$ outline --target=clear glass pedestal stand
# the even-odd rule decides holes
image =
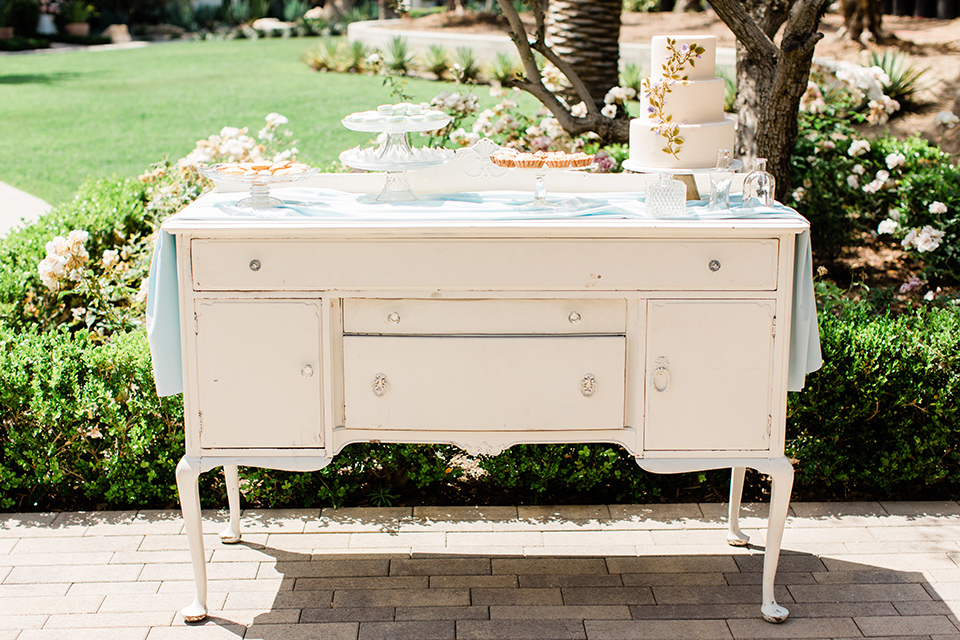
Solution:
[[[419,199],[410,184],[406,171],[444,164],[449,158],[440,158],[425,160],[416,160],[408,138],[409,132],[428,131],[442,128],[451,121],[448,115],[441,119],[429,121],[417,121],[410,118],[397,123],[352,121],[345,118],[342,122],[343,126],[353,131],[386,134],[386,138],[382,144],[375,149],[376,159],[362,159],[351,149],[340,154],[340,161],[353,168],[365,171],[386,172],[385,186],[373,201],[383,203],[413,202]]]

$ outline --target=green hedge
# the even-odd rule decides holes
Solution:
[[[794,499],[926,499],[954,497],[960,489],[960,422],[960,309],[928,308],[895,318],[874,313],[866,304],[843,302],[821,314],[824,369],[808,377],[806,390],[791,395],[787,452],[798,460]],[[182,409],[179,397],[160,399],[154,393],[149,350],[142,330],[119,335],[101,344],[84,332],[17,330],[0,324],[0,422],[3,426],[0,463],[0,508],[7,510],[155,507],[176,505],[174,467],[183,450]],[[643,473],[620,447],[608,445],[519,445],[498,456],[474,461],[485,473],[470,482],[462,478],[457,449],[448,446],[361,444],[347,446],[323,472],[302,474],[252,469],[242,470],[245,504],[266,507],[412,503],[501,502],[521,503],[634,502],[722,499],[727,493],[727,472],[662,476]],[[224,504],[219,473],[204,476],[204,496],[212,504]],[[764,498],[765,484],[754,477],[748,488],[748,498]]]
[[[940,308],[925,307],[897,317],[875,315],[868,305],[846,302],[820,314],[821,337],[825,363],[820,371],[808,377],[806,389],[791,398],[788,426],[788,452],[798,460],[796,482],[798,494],[808,498],[909,499],[955,498],[960,488],[960,311],[956,307]]]
[[[176,503],[174,468],[183,448],[182,405],[179,399],[159,399],[154,392],[150,355],[143,332],[118,335],[107,344],[95,344],[86,333],[71,334],[61,331],[18,331],[0,324],[0,422],[3,426],[0,462],[0,508],[15,510],[95,508],[100,507],[163,506]]]

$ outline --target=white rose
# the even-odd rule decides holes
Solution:
[[[928,209],[929,213],[934,214],[942,214],[947,212],[947,208],[945,204],[939,201],[935,201],[929,205]]]
[[[106,250],[103,254],[101,262],[104,268],[109,269],[115,265],[119,262],[119,251],[115,250]]]
[[[847,154],[852,157],[857,157],[869,151],[871,147],[868,141],[864,140],[854,140],[851,144]]]
[[[905,165],[905,156],[900,153],[893,153],[886,156],[885,161],[888,168],[892,170],[897,167]]]
[[[862,175],[865,173],[865,168],[860,164],[855,164],[852,169],[853,174]]]
[[[852,174],[848,175],[846,180],[849,187],[855,189],[859,187],[859,180],[857,175]]]
[[[948,129],[951,129],[960,123],[960,119],[957,115],[950,111],[945,110],[938,113],[935,118],[935,123]]]
[[[612,104],[608,104],[601,109],[601,114],[608,118],[614,118],[617,113],[617,109],[616,105]]]
[[[896,230],[899,225],[896,221],[889,219],[885,219],[879,223],[877,230],[879,234],[892,234]]]

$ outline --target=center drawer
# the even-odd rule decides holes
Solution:
[[[626,300],[574,299],[477,299],[473,300],[453,299],[436,300],[418,299],[344,299],[343,304],[343,325],[345,334],[386,335],[500,335],[519,334],[542,335],[571,334],[624,334],[626,330]]]
[[[344,336],[343,341],[344,426],[349,429],[437,431],[515,431],[604,430],[622,429],[624,422],[625,338],[621,336],[571,337],[478,337]]]

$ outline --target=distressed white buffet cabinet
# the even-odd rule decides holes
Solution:
[[[762,616],[780,622],[789,614],[774,601],[774,580],[794,472],[783,451],[796,239],[808,226],[799,216],[710,221],[589,218],[486,220],[371,220],[362,218],[198,219],[177,215],[162,226],[176,240],[186,446],[176,474],[197,585],[196,600],[182,611],[187,621],[206,616],[206,579],[197,484],[198,473],[224,466],[231,514],[224,542],[240,540],[237,465],[306,471],[324,467],[345,444],[361,441],[451,443],[473,453],[496,453],[516,443],[606,442],[621,444],[648,471],[663,473],[733,468],[728,542],[741,546],[749,541],[736,524],[745,467],[771,476],[772,490],[762,585]]]

